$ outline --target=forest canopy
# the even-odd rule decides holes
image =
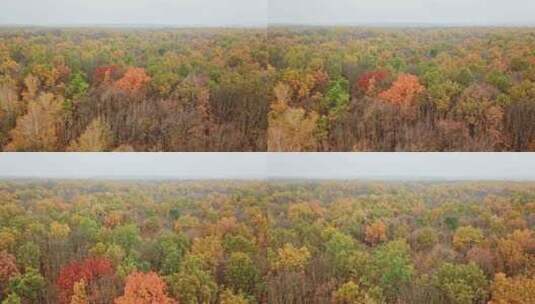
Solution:
[[[266,29],[258,28],[167,29],[117,28],[25,28],[7,27],[0,29],[0,146],[7,151],[535,151],[535,32],[533,28],[463,27],[439,28],[295,27],[271,26]]]
[[[259,303],[333,303],[337,304],[380,303],[451,303],[468,304],[535,303],[535,184],[531,182],[435,182],[328,181],[273,180],[269,181],[215,181],[5,180],[0,181],[0,299],[1,303]]]

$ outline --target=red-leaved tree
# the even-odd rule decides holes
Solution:
[[[5,251],[0,251],[0,292],[5,285],[6,285],[10,278],[20,273],[19,272],[19,271],[16,264],[16,259],[15,257],[4,250]]]
[[[89,286],[96,281],[102,278],[114,276],[114,269],[111,261],[105,258],[97,257],[91,257],[81,261],[75,261],[63,267],[62,268],[56,283],[59,290],[59,299],[60,303],[69,303],[73,294],[73,289],[75,284],[83,279],[85,283]],[[95,295],[90,292],[96,292],[90,290],[88,297],[95,297]]]
[[[373,71],[367,72],[361,75],[357,81],[357,84],[360,90],[367,94],[374,91],[377,87],[377,85],[385,80],[389,75],[388,71],[384,70],[379,70],[377,71]]]
[[[95,85],[99,85],[103,83],[108,83],[120,77],[120,67],[117,65],[106,65],[108,66],[103,66],[96,68],[93,74],[93,81]]]

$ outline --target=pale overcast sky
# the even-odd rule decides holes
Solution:
[[[76,25],[99,24],[159,25],[196,26],[215,26],[228,25],[261,26],[267,24],[267,0],[261,0],[0,0],[0,24]]]
[[[270,23],[336,24],[401,23],[457,24],[476,24],[480,25],[503,24],[526,24],[535,25],[535,1],[531,0],[388,0],[269,0],[270,16]]]
[[[160,177],[165,178],[202,178],[206,179],[225,178],[317,178],[334,179],[339,178],[410,179],[417,178],[475,179],[535,180],[535,153],[0,153],[0,177],[21,177],[88,178],[93,177],[126,178]]]
[[[496,24],[535,25],[535,1],[531,0],[356,0],[0,0],[0,24],[74,25],[87,24],[146,24],[183,26],[188,25],[218,26],[225,25],[264,25],[268,22],[273,23],[328,24],[426,23],[431,24],[466,24],[489,25]]]

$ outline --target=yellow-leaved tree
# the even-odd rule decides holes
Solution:
[[[84,152],[101,152],[110,150],[112,136],[108,125],[100,118],[95,118],[89,125],[81,136],[76,140],[71,142],[69,147],[69,151]]]
[[[62,110],[62,101],[61,97],[57,97],[49,93],[42,94],[35,100],[29,102],[27,113],[17,119],[16,126],[10,133],[11,140],[5,148],[9,151],[54,151],[58,149],[58,137],[59,129],[58,127]]]
[[[284,84],[279,84],[274,88],[277,101],[271,107],[268,119],[268,151],[310,151],[315,149],[317,144],[315,136],[316,124],[319,117],[317,113],[313,111],[307,113],[305,109],[290,107],[288,104],[289,94],[289,87]]]

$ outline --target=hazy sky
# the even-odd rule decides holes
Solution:
[[[144,24],[212,26],[229,25],[265,25],[267,21],[267,0],[0,0],[0,24],[37,24],[41,25],[58,24]]]
[[[479,24],[483,25],[496,24],[526,24],[535,25],[535,1],[531,0],[348,0],[0,0],[0,24],[37,24],[41,25],[68,24],[146,24],[219,26],[220,25],[265,25],[268,20],[272,23],[328,24],[347,23],[355,24],[378,23],[430,23]]]
[[[529,0],[269,0],[270,14],[270,23],[311,23],[318,24],[351,23],[355,24],[370,23],[402,23],[477,24],[485,25],[492,24],[535,24],[535,1]]]
[[[113,177],[134,178],[144,177],[193,178],[257,178],[276,177],[299,178],[419,178],[425,177],[455,179],[524,179],[535,180],[535,153],[118,153],[0,153],[0,176],[23,177],[71,177],[76,178],[99,177]]]

